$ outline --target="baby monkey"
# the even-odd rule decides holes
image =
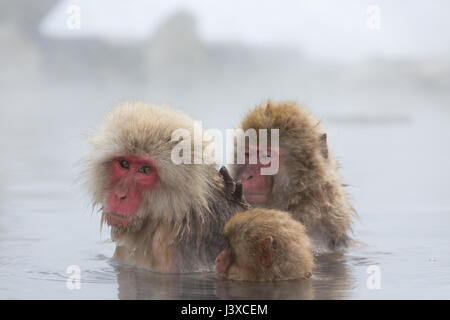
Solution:
[[[216,272],[219,278],[249,281],[268,281],[306,278],[310,277],[314,264],[310,241],[306,233],[305,227],[299,222],[293,219],[289,213],[283,211],[255,208],[235,215],[225,224],[224,233],[228,245],[218,256],[216,260]]]

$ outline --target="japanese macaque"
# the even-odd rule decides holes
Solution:
[[[172,152],[179,140],[172,140],[172,134],[179,129],[187,130],[191,138],[188,149],[178,151],[190,153],[192,158],[199,156],[206,161],[205,141],[194,134],[194,121],[186,115],[170,108],[139,103],[126,103],[114,109],[104,122],[90,138],[92,150],[86,162],[86,183],[94,204],[102,207],[102,225],[105,221],[111,228],[111,238],[116,243],[115,260],[160,272],[188,272],[213,270],[215,258],[224,245],[223,228],[226,222],[234,213],[247,209],[249,205],[242,199],[242,185],[235,184],[225,168],[217,171],[214,164],[190,164],[186,163],[176,164],[172,161]],[[200,143],[200,149],[194,147],[194,143]]]
[[[278,209],[290,212],[294,218],[303,223],[313,243],[315,251],[325,251],[348,245],[354,211],[340,178],[337,162],[332,156],[327,144],[327,136],[319,121],[303,108],[295,103],[288,102],[276,103],[268,102],[261,105],[252,111],[244,118],[241,127],[244,131],[251,129],[267,129],[270,137],[271,129],[278,129],[279,139],[279,147],[274,148],[268,145],[267,155],[278,161],[278,172],[273,175],[261,175],[261,169],[269,165],[261,163],[261,153],[259,142],[247,146],[245,163],[231,166],[232,176],[243,184],[245,198],[252,206]],[[249,160],[249,154],[252,150],[258,152],[259,156],[257,161],[252,164]]]
[[[225,225],[224,234],[227,241],[227,246],[219,255],[216,260],[216,272],[219,277],[235,280],[258,281],[266,281],[310,278],[314,264],[310,241],[302,224],[291,217],[289,213],[283,211],[255,208],[235,215]]]

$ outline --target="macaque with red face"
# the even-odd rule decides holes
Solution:
[[[236,214],[227,223],[224,230],[227,246],[219,255],[216,260],[216,273],[219,278],[248,281],[267,281],[310,278],[314,264],[310,241],[302,224],[291,217],[289,213],[281,211],[257,208]]]
[[[290,212],[294,218],[303,223],[317,251],[327,250],[345,246],[349,243],[349,238],[354,210],[348,199],[338,171],[338,165],[328,149],[327,136],[319,121],[303,108],[294,103],[288,102],[274,103],[268,102],[261,105],[252,111],[244,118],[241,127],[244,131],[251,129],[258,130],[267,129],[269,134],[272,129],[278,129],[279,139],[279,144],[277,148],[272,148],[268,142],[267,152],[273,161],[277,161],[278,171],[274,174],[264,175],[261,170],[269,166],[258,157],[257,164],[249,160],[252,151],[261,151],[259,141],[246,147],[246,160],[244,164],[239,164],[231,166],[233,178],[243,184],[244,196],[250,204],[257,207],[278,209]]]
[[[245,162],[240,172],[239,178],[245,186],[245,197],[248,202],[256,206],[266,203],[272,189],[273,183],[272,174],[263,175],[261,169],[270,167],[271,164],[265,164],[261,163],[261,157],[271,158],[279,164],[275,167],[279,167],[281,159],[280,147],[274,148],[270,146],[265,147],[264,151],[253,145],[245,146]],[[253,152],[257,160],[256,163],[250,160],[250,156]]]
[[[86,163],[86,183],[94,204],[102,206],[102,223],[106,222],[111,228],[111,238],[116,244],[114,259],[125,263],[139,266],[161,272],[188,272],[213,269],[215,258],[225,243],[222,234],[224,224],[235,213],[246,209],[249,205],[242,199],[242,186],[234,183],[224,167],[218,173],[213,164],[174,163],[172,159],[172,151],[179,141],[173,141],[172,135],[176,130],[183,129],[190,134],[192,139],[200,139],[193,134],[194,122],[191,118],[180,112],[167,107],[153,106],[140,103],[126,103],[114,109],[90,139],[92,149]],[[190,146],[193,158],[201,151],[203,158],[207,156],[203,139],[200,150],[195,150],[193,140]]]
[[[138,210],[141,204],[144,192],[151,189],[157,181],[157,174],[155,167],[150,158],[144,158],[133,156],[123,156],[112,159],[110,169],[110,176],[112,188],[107,198],[105,208],[107,213],[106,218],[107,224],[123,227],[128,227],[136,217],[135,214]]]

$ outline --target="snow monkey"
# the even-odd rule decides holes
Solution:
[[[224,246],[223,228],[227,220],[237,212],[247,209],[248,205],[242,198],[242,186],[234,183],[224,166],[218,173],[214,164],[174,164],[171,156],[173,148],[180,141],[172,139],[172,133],[178,129],[184,129],[193,134],[194,121],[186,115],[171,108],[140,103],[125,103],[116,108],[109,114],[104,122],[90,138],[92,149],[86,161],[86,184],[94,205],[101,205],[102,217],[102,224],[106,222],[111,228],[111,238],[116,244],[114,259],[129,264],[135,265],[160,272],[190,272],[204,270],[213,270],[216,256]],[[192,157],[206,149],[202,137],[200,137],[200,151],[190,145],[188,151],[192,151]],[[195,140],[195,134],[190,135]]]
[[[289,213],[276,210],[256,208],[234,215],[225,226],[224,233],[227,240],[227,247],[219,255],[216,260],[216,272],[219,277],[235,280],[260,281],[267,281],[306,278],[310,277],[314,264],[310,241],[302,224],[291,217]]]
[[[275,175],[260,175],[260,169],[265,166],[259,159],[252,163],[248,161],[249,153],[253,150],[258,151],[258,143],[246,147],[246,163],[231,166],[232,175],[236,180],[242,182],[244,190],[244,196],[248,202],[254,206],[284,210],[290,212],[294,218],[303,223],[313,243],[316,251],[333,249],[347,245],[350,241],[351,224],[354,211],[340,178],[337,163],[330,153],[327,144],[327,136],[319,121],[306,110],[295,103],[289,102],[273,103],[269,101],[259,106],[248,114],[240,125],[243,130],[253,129],[257,130],[262,129],[279,129],[279,148],[271,151],[271,156],[278,156],[279,170]]]

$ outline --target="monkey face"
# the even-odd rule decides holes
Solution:
[[[111,184],[111,188],[107,197],[104,209],[107,223],[112,226],[119,228],[129,228],[138,218],[138,211],[142,204],[145,192],[151,189],[158,182],[158,176],[155,167],[150,159],[140,157],[128,156],[114,158],[111,163],[109,172]]]
[[[222,251],[217,257],[215,262],[216,264],[216,271],[219,276],[226,277],[229,268],[232,263],[233,263],[234,259],[234,254],[232,248],[228,245],[227,244],[227,248]]]
[[[245,164],[240,167],[236,180],[241,182],[243,186],[244,194],[245,199],[251,204],[256,206],[265,204],[269,197],[272,191],[274,176],[272,175],[261,175],[262,168],[270,167],[270,162],[267,162],[268,157],[277,157],[277,161],[279,161],[279,152],[268,148],[267,153],[265,155],[261,153],[258,147],[247,147],[245,155]],[[254,155],[254,159],[258,159],[254,165],[251,160],[253,151]]]
[[[272,245],[262,241],[257,244],[257,248],[254,248],[252,244],[244,242],[245,243],[236,243],[232,244],[228,243],[226,248],[220,253],[216,259],[216,274],[218,278],[245,281],[259,281],[263,279],[265,274],[264,270],[270,266],[272,262],[272,257],[269,247],[265,248],[264,246]],[[246,242],[251,242],[248,238]],[[273,241],[271,237],[269,241]]]
[[[236,254],[234,249],[227,243],[227,247],[220,253],[216,259],[216,266],[215,268],[217,277],[219,278],[235,280],[248,280],[246,274],[247,276],[247,270],[239,266],[237,259],[240,258]]]

